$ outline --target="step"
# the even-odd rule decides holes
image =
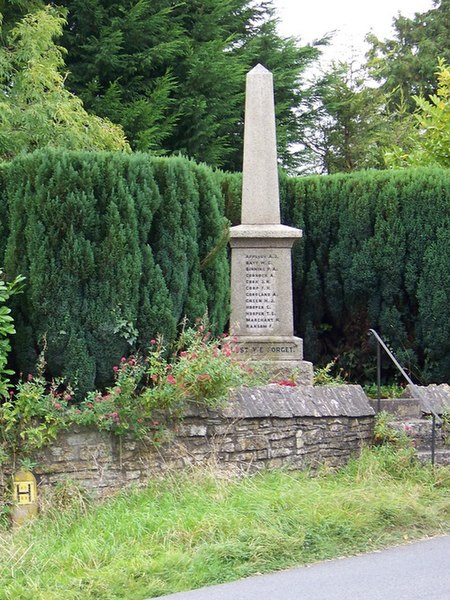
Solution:
[[[421,412],[419,402],[417,399],[408,397],[409,398],[398,398],[380,399],[380,410],[388,412],[399,417],[405,417],[418,418],[421,416]],[[378,409],[378,399],[370,399],[369,402],[376,413]]]
[[[412,442],[415,448],[419,450],[431,449],[432,435],[432,423],[431,419],[406,418],[400,420],[398,419],[391,422],[391,426],[397,430],[405,433]],[[443,436],[441,427],[438,423],[436,426],[435,439],[435,449],[450,449],[448,442]]]
[[[450,449],[435,449],[435,464],[443,466],[450,466]],[[426,449],[428,450],[423,450],[417,451],[416,455],[420,462],[427,463],[431,462],[431,449]]]

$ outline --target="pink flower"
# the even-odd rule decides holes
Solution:
[[[59,403],[54,403],[53,407],[58,410],[60,410],[62,407],[63,406]]]
[[[121,359],[122,364],[124,362],[126,362],[126,357],[123,356]]]
[[[142,418],[138,418],[137,421],[139,424],[143,423],[143,419]]]
[[[10,389],[9,394],[11,397],[14,396],[14,392],[15,391],[11,390]]]
[[[28,381],[32,381],[33,380],[33,376],[30,372],[30,374],[28,374],[27,379]]]
[[[174,376],[171,374],[169,374],[166,379],[167,383],[170,384],[176,384],[176,380]]]
[[[96,398],[97,402],[106,401],[110,400],[111,394],[107,394],[102,397],[103,396],[97,396]]]
[[[155,339],[151,339],[150,342],[150,344],[155,345],[157,343]]]
[[[192,352],[190,356],[191,361],[192,360],[196,360],[194,359],[198,358],[198,355],[194,352]]]
[[[89,403],[86,404],[87,407],[91,409],[93,408],[93,404],[89,402]]]
[[[64,395],[64,400],[67,402],[71,401],[72,399],[71,395],[67,393],[65,394]]]
[[[115,365],[114,367],[113,365],[113,371],[116,372],[119,370],[119,367]]]
[[[228,356],[227,357],[231,356],[232,352],[231,348],[228,345],[223,348],[223,352],[224,356]]]
[[[114,390],[117,394],[121,394],[122,392],[121,388],[120,387],[116,387]]]
[[[151,376],[151,380],[154,382],[155,382],[159,379],[158,378],[157,374],[152,374]]]
[[[181,351],[180,353],[180,357],[184,357],[188,356],[188,352],[186,351]]]

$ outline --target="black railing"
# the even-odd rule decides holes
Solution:
[[[377,413],[379,413],[381,409],[381,347],[383,349],[392,361],[409,385],[413,394],[420,399],[421,408],[423,412],[430,414],[432,418],[431,458],[432,466],[435,462],[436,423],[437,422],[442,423],[442,420],[434,410],[429,401],[423,397],[422,391],[412,380],[406,372],[392,352],[385,343],[379,334],[373,329],[369,329],[369,335],[373,335],[377,342]]]

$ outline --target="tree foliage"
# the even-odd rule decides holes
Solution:
[[[55,38],[61,35],[65,20],[61,10],[50,6],[26,15],[6,36],[7,44],[0,45],[0,158],[10,159],[21,152],[29,152],[46,146],[61,147],[72,149],[108,149],[129,150],[122,129],[106,120],[86,112],[80,99],[66,89],[65,84],[63,49],[55,44]]]
[[[181,153],[202,162],[231,169],[241,169],[241,163],[245,73],[259,61],[274,72],[277,104],[280,154],[286,165],[296,161],[287,150],[290,142],[298,139],[298,125],[294,113],[302,98],[299,87],[302,72],[319,54],[317,47],[300,47],[293,39],[280,37],[276,31],[276,21],[271,1],[255,3],[248,0],[197,0],[175,3],[169,0],[61,0],[68,11],[68,22],[62,42],[68,51],[67,62],[70,71],[68,85],[84,102],[88,110],[122,124],[133,149],[161,153]]]
[[[416,120],[416,126],[411,132],[408,149],[397,146],[386,152],[385,157],[387,165],[392,167],[437,165],[443,167],[450,167],[450,67],[441,59],[437,71],[437,93],[430,95],[428,100],[421,96],[414,96],[417,107],[414,116]]]
[[[394,19],[394,35],[393,39],[380,40],[371,33],[366,37],[372,46],[367,57],[371,75],[374,79],[382,84],[382,89],[389,99],[393,108],[404,101],[412,112],[415,108],[414,96],[423,96],[426,100],[432,94],[436,93],[435,69],[439,56],[449,63],[450,59],[450,48],[449,44],[450,30],[450,0],[434,0],[434,7],[423,13],[416,13],[412,19],[400,15]]]

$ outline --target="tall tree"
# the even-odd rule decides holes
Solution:
[[[170,0],[60,0],[68,10],[68,23],[62,43],[68,49],[69,87],[84,100],[87,109],[122,125],[134,149],[164,153],[181,153],[212,165],[231,169],[240,168],[245,72],[260,61],[273,71],[278,98],[278,122],[280,133],[280,148],[285,164],[293,160],[287,149],[290,142],[299,136],[293,112],[302,99],[298,89],[301,72],[320,54],[317,47],[300,48],[292,39],[278,37],[272,1],[254,3],[248,0],[194,0],[176,3]]]
[[[450,0],[434,0],[434,7],[423,13],[416,13],[412,19],[400,15],[394,19],[394,39],[379,40],[374,34],[369,34],[367,38],[371,45],[368,56],[371,75],[374,79],[382,84],[382,90],[389,96],[392,107],[404,101],[412,112],[415,108],[413,95],[423,95],[426,99],[432,94],[436,92],[435,68],[439,57],[450,62]]]
[[[352,63],[339,62],[333,64],[331,68],[322,78],[316,87],[317,91],[313,112],[315,119],[303,138],[302,142],[310,151],[313,170],[329,174],[340,172],[349,172],[366,168],[380,168],[384,167],[383,156],[383,147],[391,140],[396,140],[397,129],[394,116],[385,113],[385,98],[380,90],[369,84],[369,78],[364,68]]]

